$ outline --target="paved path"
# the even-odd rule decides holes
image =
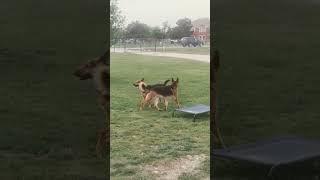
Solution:
[[[204,62],[209,63],[210,63],[210,55],[206,55],[192,54],[174,53],[158,52],[143,52],[132,50],[128,50],[128,48],[125,52],[123,48],[115,48],[110,49],[110,52],[123,53],[125,53],[124,52],[137,54],[144,55],[156,56],[165,57],[172,57],[182,59],[187,59]]]

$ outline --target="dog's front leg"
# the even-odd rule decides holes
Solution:
[[[140,111],[142,111],[145,103],[143,102],[146,100],[143,100],[140,105]]]
[[[141,105],[142,105],[145,98],[143,96],[142,99],[140,101],[138,106],[141,107]]]
[[[173,98],[175,102],[175,103],[180,109],[180,104],[178,99],[178,95],[177,94],[173,96]]]
[[[109,112],[110,104],[110,99],[108,94],[105,95],[101,95],[99,98],[100,106],[103,110],[104,113],[105,111],[105,117],[106,119],[107,120],[102,123],[103,128],[99,131],[98,135],[98,139],[96,145],[96,153],[99,158],[103,157],[102,156],[103,151],[106,147],[108,149],[110,148],[106,145],[109,145],[110,140],[109,137],[109,126],[108,128],[110,121],[110,110]]]
[[[151,99],[152,101],[153,95],[154,94],[148,93],[145,98],[143,102],[142,102],[140,106],[140,110],[143,110],[144,106],[148,103],[150,103]]]
[[[105,146],[106,148],[107,142],[107,133],[108,133],[106,128],[103,128],[99,131],[98,140],[96,144],[96,153],[99,158],[100,158],[102,157],[102,153]]]
[[[167,111],[168,107],[168,102],[167,98],[164,98],[165,107],[165,111]]]
[[[178,99],[176,99],[176,103],[179,109],[181,106]]]
[[[155,98],[154,101],[154,105],[158,111],[162,111],[161,110],[158,106],[159,101],[160,97],[156,96],[158,97],[153,97]]]
[[[142,111],[144,107],[147,103],[148,101],[145,99],[141,102],[140,107],[140,111]]]

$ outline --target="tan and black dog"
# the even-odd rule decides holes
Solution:
[[[147,85],[144,80],[144,78],[140,79],[142,80],[138,80],[132,84],[134,85],[132,86],[138,87],[139,90],[142,97],[142,99],[140,103],[141,104],[143,100],[144,100],[146,96],[150,91],[153,88],[161,86],[166,86],[167,84],[170,80],[167,80],[162,84]],[[161,97],[154,97],[151,103],[153,102],[154,107],[156,107],[159,111],[160,109],[158,108],[158,104],[161,100]],[[150,105],[151,107],[151,104]]]
[[[106,115],[107,123],[104,122],[98,136],[98,140],[96,146],[96,152],[99,157],[101,157],[102,152],[104,148],[108,146],[110,141],[109,134],[109,124],[110,120],[109,113],[109,106],[110,102],[109,85],[110,78],[109,71],[110,63],[108,60],[110,54],[108,50],[105,54],[94,59],[90,60],[79,67],[76,70],[73,74],[81,80],[93,79],[94,86],[98,95],[98,99],[100,107],[102,108]]]
[[[150,91],[150,89],[160,86],[166,86],[167,84],[170,80],[167,80],[162,84],[147,85],[145,81],[144,82],[144,78],[140,79],[142,80],[138,80],[133,83],[133,86],[138,87],[143,98],[145,98],[146,94]]]
[[[180,107],[180,104],[178,100],[178,89],[179,79],[178,77],[175,81],[172,77],[172,84],[167,86],[161,86],[155,87],[149,90],[149,91],[146,95],[140,106],[140,110],[142,110],[147,103],[150,103],[151,100],[155,98],[160,97],[164,99],[165,105],[165,110],[169,109],[168,108],[168,99],[169,97],[173,97],[173,99],[178,107]]]

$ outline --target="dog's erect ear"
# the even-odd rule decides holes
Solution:
[[[143,82],[144,80],[144,78],[141,78],[143,79],[139,80]]]
[[[178,79],[177,77],[176,82],[179,82],[179,78]]]

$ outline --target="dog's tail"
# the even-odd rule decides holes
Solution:
[[[164,82],[164,86],[168,85],[167,84],[170,80],[169,79]]]

